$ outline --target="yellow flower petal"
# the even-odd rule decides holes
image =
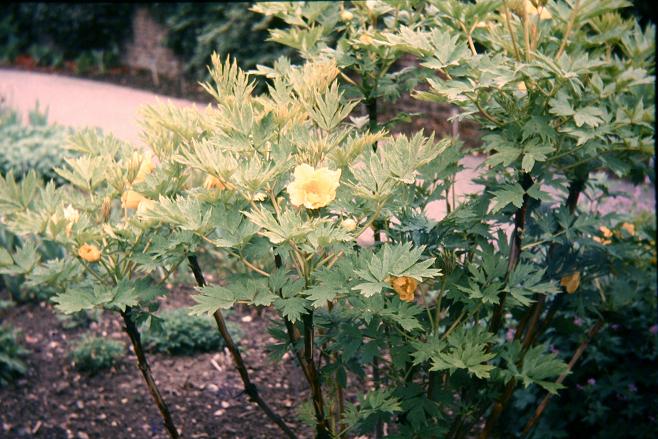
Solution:
[[[140,201],[137,208],[136,215],[139,217],[143,215],[153,208],[156,204],[156,202],[152,200],[145,198],[144,199]]]
[[[144,181],[147,175],[151,173],[155,168],[155,166],[149,157],[142,162],[138,171],[137,175],[133,181],[133,183],[140,183]]]
[[[143,195],[135,191],[131,190],[126,190],[123,194],[121,198],[122,208],[127,209],[136,209],[139,205],[140,202],[146,199]]]
[[[209,190],[214,189],[222,190],[226,189],[226,185],[223,184],[221,180],[216,177],[209,175],[205,178],[204,185],[204,189],[205,188]]]
[[[538,7],[534,6],[530,0],[526,0],[526,8],[528,15],[533,16],[539,15],[540,20],[544,20],[551,19],[552,15],[548,9],[544,6],[540,6]]]
[[[374,40],[373,39],[370,35],[366,34],[362,34],[358,39],[362,44],[368,45],[372,44]]]
[[[610,238],[613,236],[613,232],[608,228],[605,226],[601,226],[600,225],[599,230],[603,235],[606,238]]]
[[[560,281],[560,285],[564,287],[567,293],[571,294],[575,292],[578,288],[580,283],[581,275],[579,271],[570,274],[563,277]]]

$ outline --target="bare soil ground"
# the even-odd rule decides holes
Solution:
[[[98,323],[92,323],[89,328],[64,329],[50,305],[25,304],[3,311],[0,321],[11,324],[22,332],[21,338],[30,351],[27,359],[28,374],[12,385],[0,389],[0,438],[127,438],[168,438],[135,363],[136,359],[131,350],[116,367],[93,376],[76,371],[68,355],[70,343],[85,332],[120,340],[128,344],[118,315],[106,311]],[[277,438],[282,436],[276,426],[242,392],[242,383],[228,355],[223,352],[178,357],[156,354],[149,355],[152,369],[161,391],[173,414],[177,426],[185,438]],[[294,360],[286,359],[276,365],[268,357],[264,347],[273,341],[265,330],[267,316],[242,319],[243,315],[237,312],[227,318],[239,324],[244,334],[240,342],[240,347],[253,380],[264,398],[289,424],[302,437],[311,437],[310,430],[296,419],[296,408],[308,395],[308,389]],[[191,305],[189,291],[177,290],[164,299],[163,308]]]

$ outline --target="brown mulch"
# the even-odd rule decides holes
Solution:
[[[23,344],[31,351],[27,357],[28,374],[13,384],[0,389],[0,438],[164,438],[168,437],[136,365],[132,350],[116,367],[93,376],[78,372],[69,359],[70,344],[84,333],[117,339],[129,344],[117,314],[105,312],[98,323],[92,323],[89,328],[64,329],[50,305],[23,304],[4,311],[0,320],[21,330]],[[277,438],[283,436],[275,425],[242,392],[242,383],[229,355],[223,352],[186,356],[148,355],[154,376],[184,438]],[[235,312],[228,319],[240,325],[243,335],[240,347],[251,376],[266,401],[302,437],[311,437],[310,431],[296,417],[297,408],[309,394],[302,374],[293,359],[285,359],[280,363],[273,363],[268,357],[264,347],[274,341],[266,331],[266,318],[242,314]],[[190,305],[189,291],[178,290],[169,295],[163,304],[164,308]]]

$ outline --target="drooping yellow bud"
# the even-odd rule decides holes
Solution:
[[[374,40],[373,40],[372,36],[371,36],[367,34],[363,34],[357,39],[363,44],[369,45],[372,44]]]
[[[91,244],[83,244],[78,251],[78,255],[84,260],[88,262],[98,262],[101,258],[101,251],[95,245]]]
[[[149,175],[156,167],[152,160],[152,159],[149,153],[141,163],[138,171],[137,175],[133,181],[133,183],[140,183],[144,181],[147,175]]]
[[[570,274],[563,277],[560,281],[560,285],[564,287],[568,294],[573,294],[578,288],[580,283],[581,275],[579,271]]]
[[[140,205],[138,204],[146,198],[143,195],[135,191],[131,190],[126,190],[123,194],[121,198],[122,208],[127,209],[135,209]]]
[[[629,235],[634,236],[636,233],[635,225],[631,223],[624,222],[621,227],[626,231]]]
[[[291,203],[295,206],[303,206],[308,209],[316,209],[328,205],[331,201],[335,199],[341,173],[340,170],[331,170],[325,167],[316,169],[307,164],[297,165],[294,171],[294,180],[287,187]]]
[[[597,236],[593,237],[593,240],[601,244],[606,245],[610,244],[613,233],[610,229],[605,226],[601,226],[600,225],[599,230],[602,234],[604,238],[601,238]]]

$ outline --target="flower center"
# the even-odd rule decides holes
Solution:
[[[314,194],[319,195],[322,191],[322,185],[318,180],[312,179],[311,180],[305,183],[304,186],[304,190],[305,192]]]

